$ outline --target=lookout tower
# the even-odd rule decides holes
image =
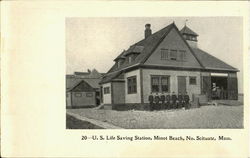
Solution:
[[[196,49],[197,45],[198,39],[197,41],[198,34],[196,33],[188,27],[186,25],[180,30],[182,31],[180,31],[184,38],[188,43],[191,47],[195,47]]]

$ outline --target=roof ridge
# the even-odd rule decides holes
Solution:
[[[165,29],[171,25],[175,24],[173,23],[175,22],[172,23],[157,31],[153,33],[146,38],[143,39],[139,41],[134,44],[130,45],[132,46],[136,45],[141,42],[145,40],[149,37],[154,35]]]
[[[168,27],[170,27],[162,36],[160,39],[151,51],[151,52],[139,63],[144,64],[147,60],[152,54],[159,45],[164,39],[166,37],[173,27],[174,25],[175,27],[175,23],[173,21],[173,23],[168,25],[162,29],[154,33],[155,34],[167,28]]]
[[[73,85],[70,89],[67,90],[70,91],[72,90],[80,84],[83,80],[82,78],[81,80],[80,80]]]

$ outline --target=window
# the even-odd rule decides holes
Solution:
[[[128,94],[137,93],[137,85],[136,76],[132,76],[132,77],[127,78],[127,82]]]
[[[168,49],[161,49],[161,60],[165,60],[169,58]]]
[[[196,85],[196,77],[189,77],[189,84],[192,85]]]
[[[124,59],[119,59],[117,62],[117,66],[118,68],[122,66],[121,65],[124,63]]]
[[[169,92],[170,88],[169,80],[170,82],[169,76],[151,76],[151,91],[154,92]]]
[[[82,94],[80,93],[75,93],[75,97],[82,97]]]
[[[168,77],[166,77],[162,76],[161,79],[161,91],[164,92],[169,92],[168,86],[169,88],[169,82],[168,84],[169,80]]]
[[[177,50],[171,50],[170,53],[170,59],[172,60],[176,60],[177,58]]]
[[[186,60],[186,51],[184,50],[179,50],[179,60],[184,61]]]
[[[159,92],[160,87],[159,78],[160,77],[155,76],[151,78],[152,89],[150,90],[153,92]]]
[[[86,93],[86,97],[93,97],[93,93]]]
[[[109,94],[110,92],[110,87],[104,87],[104,94]]]
[[[129,63],[133,62],[132,61],[132,58],[131,54],[128,58]]]

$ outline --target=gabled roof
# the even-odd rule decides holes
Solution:
[[[116,58],[113,60],[115,61],[119,59],[125,59],[127,57],[123,56],[127,53],[126,52],[124,49],[121,54],[120,52],[120,55]]]
[[[85,78],[87,79],[82,79],[89,84],[92,88],[96,89],[100,87],[99,84],[99,83],[101,80],[101,78],[96,79],[92,78]]]
[[[106,76],[103,76],[101,81],[99,82],[100,84],[109,82],[110,81],[114,79],[123,79],[124,74],[123,76],[122,71],[116,71],[118,72],[114,72],[104,75]]]
[[[73,91],[74,92],[94,92],[95,90],[91,85],[84,80],[82,80],[80,81],[74,85],[74,86],[67,90],[67,92]]]
[[[70,76],[66,76],[66,89],[67,91],[71,91],[73,89],[77,86],[83,81],[85,82],[94,89],[98,89],[100,87],[99,84],[100,80],[101,82],[101,78],[84,78],[73,76],[75,77]]]
[[[237,69],[233,67],[219,59],[202,50],[198,48],[192,48],[199,61],[200,61],[205,69],[220,70],[239,71]]]
[[[183,34],[185,34],[197,36],[199,35],[196,33],[188,27],[186,25],[181,29],[180,33]]]
[[[135,60],[130,63],[125,59],[124,63],[119,67],[118,67],[116,62],[107,73],[107,74],[103,76],[102,81],[99,83],[106,83],[115,79],[122,73],[122,71],[130,67],[138,66],[139,65],[143,65],[145,62],[164,39],[167,36],[171,29],[175,28],[182,39],[186,44],[193,55],[200,65],[200,69],[203,70],[207,69],[220,70],[233,71],[237,71],[237,69],[236,69],[222,61],[199,49],[196,49],[189,46],[189,45],[183,37],[182,34],[189,34],[197,36],[199,35],[186,26],[180,31],[178,29],[174,23],[173,23],[169,25],[151,35],[144,39],[138,42],[133,45],[127,50],[122,52],[119,56],[123,56],[123,57],[131,52],[137,47],[138,51],[139,49],[139,53],[136,57]]]
[[[69,91],[67,90],[71,89],[75,86],[81,81],[83,80],[80,78],[78,78],[70,76],[66,76],[66,90]]]
[[[139,54],[143,51],[144,47],[145,46],[133,45],[125,52],[124,56],[126,56],[132,53],[139,53]]]
[[[132,51],[135,46],[142,46],[140,47],[139,47],[141,52],[135,59],[135,60],[130,63],[129,64],[128,60],[124,60],[126,61],[118,68],[116,64],[114,64],[110,70],[109,69],[108,73],[116,71],[118,71],[127,67],[140,63],[144,63],[146,60],[151,54],[158,45],[164,38],[167,34],[174,26],[176,27],[174,23],[171,24],[162,29],[147,37],[147,38],[140,41],[131,46],[126,52],[128,52]],[[144,49],[141,49],[142,48]]]

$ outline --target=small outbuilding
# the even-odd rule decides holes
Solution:
[[[90,86],[86,81],[82,80],[81,80],[76,84],[71,88],[72,89],[67,90],[66,95],[67,107],[75,108],[77,107],[92,106],[96,106],[96,93],[95,89]]]
[[[66,75],[66,107],[69,108],[91,107],[101,104],[100,103],[100,88],[99,84],[101,75],[98,71],[94,69],[93,71],[88,70],[88,72],[87,73],[83,72],[75,72],[74,75]]]

